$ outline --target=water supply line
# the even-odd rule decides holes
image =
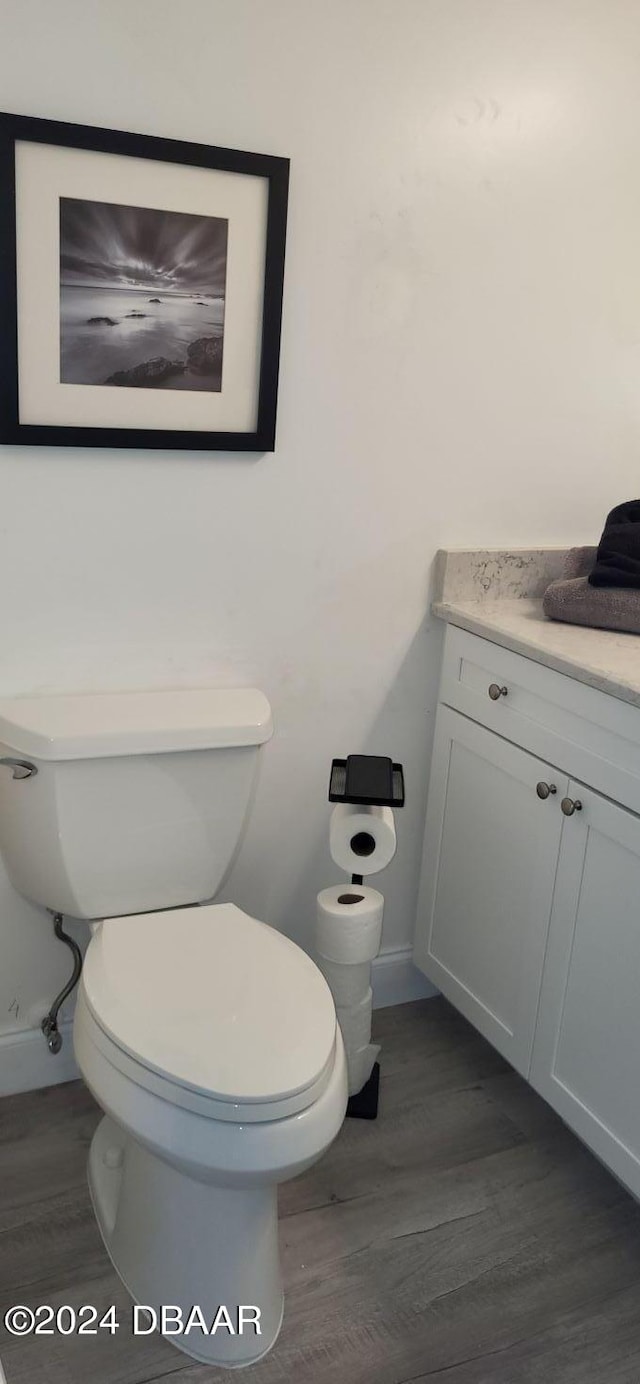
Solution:
[[[63,1039],[58,1027],[58,1014],[61,1007],[76,986],[80,976],[83,962],[82,953],[77,943],[63,928],[63,915],[57,911],[53,916],[54,932],[57,938],[68,946],[72,953],[74,958],[73,972],[69,980],[54,1001],[48,1013],[42,1021],[41,1028],[47,1040],[48,1048],[52,1055],[58,1054],[61,1050]]]

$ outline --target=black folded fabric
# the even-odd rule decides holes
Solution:
[[[634,500],[618,505],[609,513],[598,548],[594,567],[588,578],[589,583],[593,586],[631,587],[640,588],[640,500]]]

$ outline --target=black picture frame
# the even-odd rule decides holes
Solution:
[[[273,452],[275,441],[289,174],[289,159],[154,136],[17,115],[0,113],[0,442],[5,444],[218,451]],[[197,167],[266,179],[268,184],[264,284],[256,429],[250,432],[226,432],[147,428],[68,426],[20,422],[18,359],[18,288],[16,258],[16,171],[15,148],[17,140]]]

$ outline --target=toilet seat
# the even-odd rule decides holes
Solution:
[[[133,1080],[171,1102],[214,1118],[241,1123],[280,1119],[309,1107],[325,1089],[334,1067],[336,1046],[336,1015],[329,987],[311,959],[288,938],[230,904],[196,907],[104,920],[94,934],[84,962],[81,1001],[92,1021],[93,1039],[111,1063]]]

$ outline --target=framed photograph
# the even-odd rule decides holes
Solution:
[[[4,443],[249,451],[274,450],[289,168],[287,159],[129,133],[0,114],[0,441]]]

